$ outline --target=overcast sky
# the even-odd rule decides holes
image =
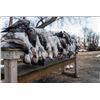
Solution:
[[[76,36],[81,36],[82,38],[83,34],[82,28],[86,26],[87,27],[91,29],[95,32],[100,35],[100,17],[73,17],[74,21],[73,19],[71,24],[69,20],[68,19],[68,18],[65,17],[62,23],[64,24],[61,24],[61,21],[56,21],[53,23],[51,24],[53,25],[48,26],[45,28],[46,30],[57,31],[63,30],[70,33],[71,34],[78,35]],[[6,23],[6,27],[8,25],[9,17],[1,17],[0,22],[0,32],[5,26]],[[31,17],[27,17],[27,19],[32,20],[33,24],[36,20],[36,18]]]
[[[83,36],[83,32],[82,29],[83,27],[87,27],[91,29],[95,32],[99,34],[100,34],[100,17],[87,17],[89,18],[82,17],[81,20],[81,22],[79,22],[75,21],[77,22],[72,24],[65,19],[64,21],[64,25],[61,27],[60,25],[60,28],[57,24],[57,22],[54,23],[56,24],[51,27],[48,26],[47,29],[48,27],[48,31],[49,29],[52,30],[65,30],[66,32],[70,32],[70,34],[79,35],[79,36]]]

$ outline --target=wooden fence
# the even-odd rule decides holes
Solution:
[[[24,53],[25,52],[23,52],[19,49],[3,48],[1,48],[1,58],[3,59],[4,69],[3,67],[4,72],[2,76],[2,74],[0,74],[0,82],[5,83],[14,83],[21,82],[19,83],[31,82],[33,80],[39,79],[50,74],[54,71],[55,71],[60,68],[63,69],[64,69],[66,65],[68,65],[72,63],[74,64],[74,70],[73,74],[76,78],[78,75],[78,70],[76,62],[76,54],[75,57],[68,59],[67,58],[61,59],[57,59],[54,61],[50,61],[52,62],[48,61],[51,62],[44,65],[46,66],[38,66],[36,65],[29,67],[31,65],[27,65],[24,67],[18,67],[18,61],[20,58]],[[0,70],[1,72],[1,67]]]

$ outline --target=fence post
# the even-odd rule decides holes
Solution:
[[[17,59],[9,59],[11,60],[7,59],[7,61],[5,58],[4,63],[4,79],[5,83],[17,83]]]
[[[77,79],[78,75],[78,71],[77,60],[77,54],[75,52],[75,76]]]
[[[10,82],[11,83],[16,83],[17,81],[17,62],[20,57],[21,54],[24,54],[22,52],[18,51],[15,49],[12,50],[11,48],[11,50],[7,49],[8,50],[4,49],[6,50],[2,51],[1,55],[2,53],[1,57],[2,55],[2,59],[4,59],[4,82],[6,83]]]

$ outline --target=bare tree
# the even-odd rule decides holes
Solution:
[[[85,35],[84,40],[85,40],[84,45],[86,46],[87,44],[87,48],[89,51],[93,51],[97,50],[99,42],[99,35],[98,37],[97,32],[96,34],[93,30],[86,27],[84,28],[83,29]]]
[[[80,17],[66,16],[60,17],[62,16],[56,16],[54,17],[50,16],[52,17],[48,16],[34,16],[31,21],[31,25],[37,28],[44,28],[48,26],[49,25],[54,25],[52,23],[56,21],[57,23],[58,21],[58,28],[60,26],[61,27],[65,24],[65,20],[66,20],[66,24],[70,24],[68,23],[73,24],[77,24],[75,23],[83,24],[84,20],[86,22],[88,19],[88,17]],[[17,20],[23,19],[27,19],[29,18],[24,16],[21,16],[17,17],[12,17]]]

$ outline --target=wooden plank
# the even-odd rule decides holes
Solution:
[[[54,65],[49,65],[48,67],[44,67],[39,69],[38,67],[38,69],[24,75],[18,76],[18,82],[22,83],[31,82],[32,80],[36,80],[41,78],[45,76],[47,76],[53,72],[59,69],[60,68],[63,70],[66,65],[74,62],[72,61],[75,61],[75,58],[72,59],[58,63],[52,64]]]
[[[2,59],[19,59],[21,55],[23,55],[25,54],[21,51],[13,51],[9,50],[11,51],[2,51],[1,56]]]
[[[56,59],[52,61],[53,60],[47,60],[45,61],[45,65],[44,66],[42,65],[33,65],[27,64],[23,66],[23,64],[19,65],[18,68],[18,76],[20,76],[31,72],[39,70],[44,69],[50,66],[54,65],[65,62],[66,61],[70,61],[69,60],[71,61],[70,62],[74,60],[76,58],[70,58],[72,59],[67,60],[69,59],[68,58],[64,58],[62,59],[58,59],[60,60]]]

